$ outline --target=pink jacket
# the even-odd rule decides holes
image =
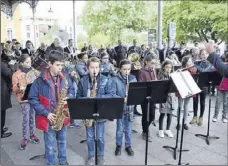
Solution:
[[[23,94],[22,93],[19,88],[19,86],[25,86],[26,88],[27,83],[25,77],[26,77],[26,73],[22,72],[19,68],[13,75],[12,78],[13,92],[17,95],[17,99],[19,103],[28,102],[26,101],[22,101]]]

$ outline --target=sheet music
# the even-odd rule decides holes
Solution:
[[[175,72],[170,75],[179,92],[179,93],[182,98],[186,98],[192,96],[192,95],[200,93],[201,91],[200,89],[194,80],[191,75],[188,71],[183,71],[185,72]]]

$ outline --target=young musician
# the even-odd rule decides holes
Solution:
[[[84,77],[83,76],[88,74],[87,69],[87,65],[86,65],[88,60],[88,56],[86,52],[83,52],[77,55],[79,60],[79,61],[76,65],[76,69],[80,76],[80,77]]]
[[[196,95],[193,99],[193,108],[194,114],[193,118],[190,122],[190,124],[192,124],[196,123],[200,126],[202,126],[203,122],[203,117],[205,109],[206,96],[207,92],[207,88],[205,87],[201,87],[199,88],[203,91],[201,93]],[[195,67],[197,68],[197,72],[201,73],[204,72],[208,72],[212,70],[212,65],[208,62],[206,60],[206,56],[205,58],[206,52],[204,49],[201,49],[199,53],[199,57],[200,61],[199,63],[195,62]],[[198,99],[200,96],[200,114],[199,118],[197,117],[198,107]]]
[[[190,99],[192,97],[190,97],[183,99],[178,95],[177,98],[178,96],[178,108],[182,108],[183,105],[184,109],[184,129],[186,130],[190,129],[189,128],[187,124],[188,110]],[[182,60],[182,68],[189,68],[188,70],[191,74],[195,74],[196,72],[196,67],[195,69],[194,64],[190,55],[187,55],[183,57]],[[180,126],[175,127],[178,129],[180,129]]]
[[[65,100],[69,98],[75,97],[74,86],[73,88],[72,83],[69,78],[70,77],[65,77],[61,71],[63,67],[64,61],[64,56],[62,52],[56,51],[51,51],[49,55],[49,69],[45,70],[41,74],[34,82],[30,90],[29,97],[29,101],[31,105],[34,109],[37,115],[36,120],[36,124],[38,129],[42,130],[44,133],[45,157],[47,165],[56,165],[55,156],[55,140],[57,141],[58,157],[60,165],[67,165],[66,148],[66,138],[67,126],[70,122],[70,118],[66,118],[63,126],[61,130],[57,131],[53,130],[51,124],[57,119],[56,114],[53,113],[60,101]],[[65,90],[65,78],[67,79],[68,89],[67,96],[63,98],[60,98],[60,94],[62,90]],[[61,103],[65,105],[67,103]],[[60,111],[62,110],[57,110]]]
[[[113,66],[109,61],[109,54],[106,52],[102,52],[101,55],[101,72],[113,72],[114,70]]]
[[[145,66],[139,72],[139,81],[142,82],[157,80],[157,74],[155,68],[157,61],[156,55],[155,55],[152,53],[147,53],[149,54],[145,55],[144,60]],[[146,101],[141,105],[142,111],[142,137],[145,141],[146,139],[146,134],[148,130],[147,125],[147,101]],[[149,123],[148,125],[150,126],[151,123],[156,124],[154,123],[155,117],[155,105],[151,104],[150,106]],[[150,142],[152,141],[150,136],[149,134],[148,141]]]
[[[135,155],[131,147],[132,124],[133,120],[134,110],[133,106],[127,106],[127,101],[128,87],[130,82],[137,82],[137,81],[135,77],[136,76],[130,75],[131,67],[131,63],[129,60],[125,59],[121,61],[120,62],[120,71],[121,72],[117,73],[116,77],[113,77],[113,80],[112,84],[115,90],[115,94],[120,97],[124,97],[125,99],[125,103],[124,105],[122,118],[117,120],[116,139],[116,146],[115,155],[120,157],[121,153],[122,142],[123,136],[123,132],[125,135],[125,149],[127,153],[130,157],[131,156]]]
[[[226,78],[224,77],[220,84],[217,88],[217,95],[216,99],[215,110],[213,120],[213,122],[217,122],[217,119],[219,112],[222,101],[223,101],[223,106],[222,119],[223,123],[227,123],[228,106],[228,78]],[[228,67],[228,52],[226,52],[225,57],[225,62]]]
[[[27,85],[26,76],[27,73],[32,70],[31,65],[31,57],[27,54],[22,54],[20,58],[20,66],[18,70],[14,73],[12,77],[13,91],[17,96],[17,99],[21,106],[22,110],[23,117],[22,126],[22,138],[23,138],[21,142],[20,147],[24,151],[26,147],[28,142],[28,131],[30,135],[29,140],[33,142],[34,143],[38,143],[40,142],[36,135],[35,134],[35,129],[34,125],[35,119],[35,113],[28,100],[23,100],[22,98],[25,91]],[[33,75],[35,76],[33,77],[39,77],[37,76]]]
[[[172,94],[168,94],[167,100],[166,103],[162,104],[160,104],[159,111],[160,111],[159,124],[159,134],[158,132],[159,137],[163,138],[164,136],[163,125],[163,121],[166,113],[167,117],[167,121],[165,134],[172,139],[173,135],[170,129],[171,124],[172,120],[172,110],[173,100],[173,96]],[[158,75],[158,80],[169,80],[170,76],[169,76],[172,71],[173,67],[172,62],[168,60],[165,60],[162,65],[162,68]]]
[[[83,77],[80,81],[78,85],[78,87],[77,98],[86,97],[110,97],[114,96],[114,91],[111,85],[111,81],[106,77],[100,74],[99,75],[100,67],[100,61],[97,57],[93,57],[88,60],[87,67],[88,74]],[[91,120],[90,123],[86,124],[87,138],[88,154],[88,158],[86,162],[86,165],[90,165],[94,164],[95,160],[94,158],[95,154],[94,148],[94,124]],[[104,139],[104,124],[105,120],[99,119],[97,125],[98,145],[98,165],[103,165],[105,164],[104,157],[104,148],[105,144]],[[88,121],[90,120],[85,120]]]

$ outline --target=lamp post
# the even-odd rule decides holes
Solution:
[[[73,29],[74,33],[73,31],[74,41],[74,47],[78,48],[77,47],[77,43],[76,30],[76,22],[77,24],[75,13],[75,0],[73,0]]]
[[[32,8],[33,17],[33,21],[34,33],[34,46],[36,49],[36,24],[35,17],[36,9],[34,8]]]
[[[157,25],[158,31],[157,35],[158,35],[157,47],[160,49],[162,48],[162,0],[158,0],[158,21]]]

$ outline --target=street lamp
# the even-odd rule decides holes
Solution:
[[[50,3],[50,10],[49,8],[48,13],[53,13],[54,11],[53,12],[52,7]]]

